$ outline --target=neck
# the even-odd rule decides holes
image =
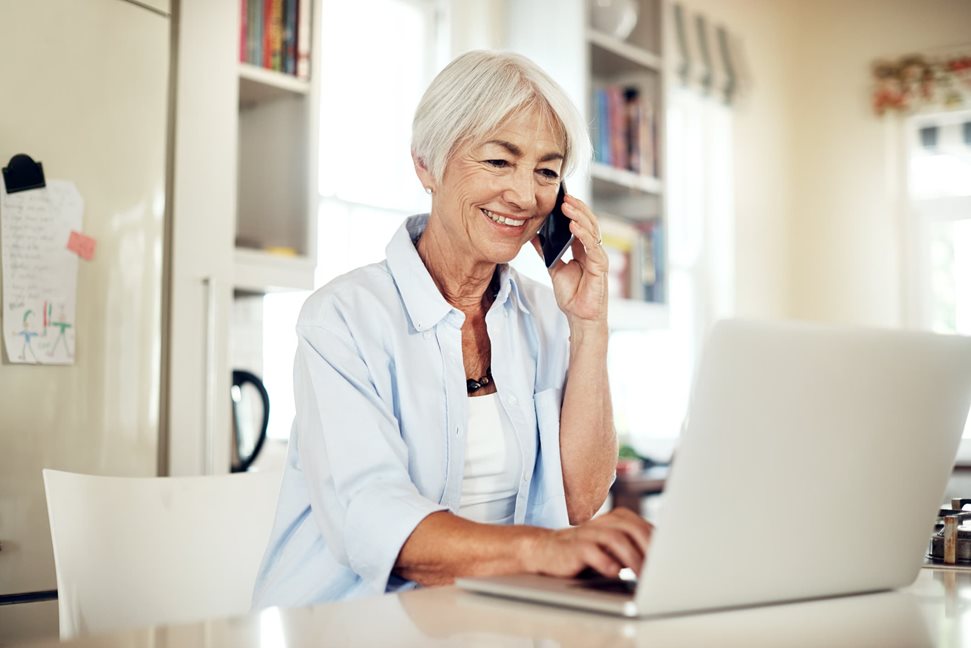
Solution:
[[[438,219],[429,216],[428,223],[416,246],[418,254],[439,290],[448,303],[469,315],[479,314],[487,310],[491,303],[492,297],[490,288],[497,264],[472,260],[471,255],[457,253],[442,228],[438,226]]]

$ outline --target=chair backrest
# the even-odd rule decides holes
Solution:
[[[280,472],[260,472],[218,476],[151,478],[107,477],[43,470],[56,570],[60,635],[65,638],[150,625],[191,622],[211,617],[230,616],[248,611],[257,570],[270,534],[281,477]]]

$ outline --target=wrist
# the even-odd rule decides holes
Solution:
[[[577,318],[571,318],[569,322],[571,344],[596,343],[606,343],[609,336],[609,329],[606,319],[598,320],[585,320]]]
[[[548,529],[533,527],[528,529],[528,532],[523,534],[520,538],[517,549],[520,571],[533,574],[541,572],[541,567],[542,561],[540,557],[543,551],[542,547],[553,531]]]

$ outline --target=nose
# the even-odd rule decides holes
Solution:
[[[517,169],[509,179],[509,183],[503,193],[503,199],[512,206],[523,211],[534,208],[536,204],[536,184],[531,170],[525,169]]]

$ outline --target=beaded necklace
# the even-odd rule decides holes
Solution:
[[[486,371],[485,375],[477,379],[471,378],[467,379],[467,390],[469,394],[471,394],[488,385],[492,382],[491,366]]]

